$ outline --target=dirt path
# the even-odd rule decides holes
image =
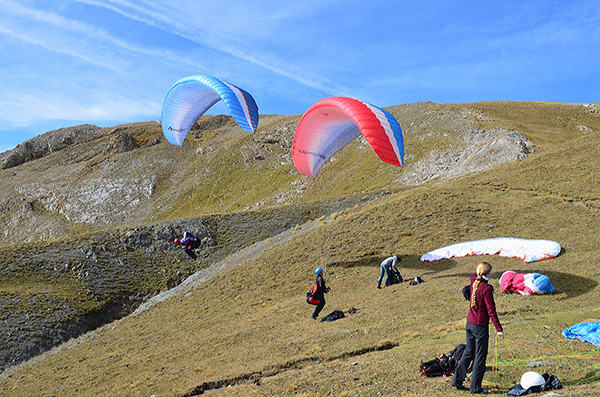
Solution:
[[[272,237],[256,243],[248,247],[229,256],[222,261],[211,266],[205,269],[200,270],[190,276],[180,284],[151,298],[139,306],[131,315],[136,315],[148,309],[158,303],[176,296],[187,293],[195,287],[211,279],[216,275],[227,269],[229,269],[258,255],[267,249],[287,242],[293,239],[317,228],[324,223],[330,222],[331,218],[327,217],[324,222],[314,221],[308,222],[296,228],[287,230]]]

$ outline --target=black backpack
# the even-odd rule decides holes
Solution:
[[[340,310],[336,310],[331,313],[325,316],[320,320],[321,322],[326,321],[330,322],[338,319],[345,318],[345,317],[344,313]]]
[[[460,344],[456,347],[449,353],[448,358],[449,366],[448,364],[449,370],[449,372],[453,374],[457,367],[463,354],[466,347],[466,345],[464,344]]]
[[[421,361],[419,371],[421,376],[428,377],[433,377],[446,376],[450,374],[448,366],[448,358],[444,353],[440,357],[426,362]]]
[[[462,290],[462,294],[465,300],[469,301],[470,299],[470,294],[471,296],[470,289],[470,285],[466,285]]]
[[[458,366],[465,350],[466,346],[465,344],[460,344],[454,348],[449,354],[448,358],[448,362],[449,372],[454,375],[454,372]],[[467,372],[472,371],[473,360],[472,359],[467,368]]]
[[[387,285],[391,285],[401,283],[403,282],[403,279],[401,275],[398,271],[394,269],[390,269],[388,283]]]

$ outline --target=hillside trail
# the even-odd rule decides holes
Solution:
[[[133,312],[129,315],[105,325],[105,327],[112,328],[122,321],[127,321],[139,314],[151,308],[160,302],[189,293],[195,287],[210,280],[222,272],[259,255],[266,250],[294,239],[320,227],[332,220],[332,214],[323,219],[310,221],[263,240],[230,255],[221,261],[207,268],[198,271],[187,278],[182,283],[151,298],[142,304]],[[4,379],[16,371],[39,363],[62,350],[71,348],[95,337],[99,329],[85,333],[78,338],[72,339],[30,359],[8,368],[0,374],[0,379]]]
[[[198,271],[187,278],[180,284],[153,297],[141,304],[130,316],[134,316],[150,308],[158,303],[177,296],[188,293],[192,289],[197,286],[212,279],[215,276],[226,270],[255,257],[267,250],[278,245],[283,244],[316,229],[326,223],[331,222],[331,215],[320,221],[314,220],[303,224],[256,243],[246,248],[236,252],[230,255],[223,260],[207,268]]]

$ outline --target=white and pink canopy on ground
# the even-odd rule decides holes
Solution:
[[[562,247],[556,242],[548,240],[527,239],[504,237],[498,238],[493,238],[459,243],[443,247],[427,253],[421,257],[421,261],[432,261],[456,257],[461,257],[475,255],[498,255],[506,257],[516,257],[521,258],[527,263],[538,261],[555,257],[559,255]]]
[[[519,273],[512,271],[505,271],[499,279],[500,289],[502,293],[517,293],[523,295],[535,295],[546,294],[555,292],[555,288],[552,284],[548,276],[538,273]]]

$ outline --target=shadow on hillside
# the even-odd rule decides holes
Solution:
[[[422,262],[419,255],[400,255],[400,262],[396,265],[403,277],[411,278],[417,275],[420,276],[427,274],[436,273],[441,271],[450,269],[455,267],[455,261],[448,259],[430,262]],[[385,260],[388,256],[371,255],[356,260],[340,261],[330,263],[329,266],[336,268],[368,267],[373,267],[379,269],[381,262]],[[417,270],[419,274],[409,274],[405,275],[404,269]]]
[[[594,289],[598,284],[598,282],[592,279],[583,277],[568,273],[547,270],[541,271],[539,269],[533,270],[526,269],[528,270],[519,270],[519,272],[526,273],[530,273],[537,272],[548,276],[552,284],[556,289],[556,294],[564,294],[564,296],[560,298],[561,300],[573,298],[584,294]]]
[[[548,270],[541,271],[538,269],[515,269],[514,271],[521,273],[540,273],[549,277],[552,284],[556,290],[555,294],[565,294],[558,299],[561,300],[570,299],[584,294],[594,289],[598,284],[598,282],[592,279],[579,276],[568,273]],[[456,278],[461,280],[460,285],[468,285],[472,273],[458,273],[456,274],[439,276],[439,278]],[[499,274],[494,274],[491,283],[499,292],[498,284],[501,273]]]

